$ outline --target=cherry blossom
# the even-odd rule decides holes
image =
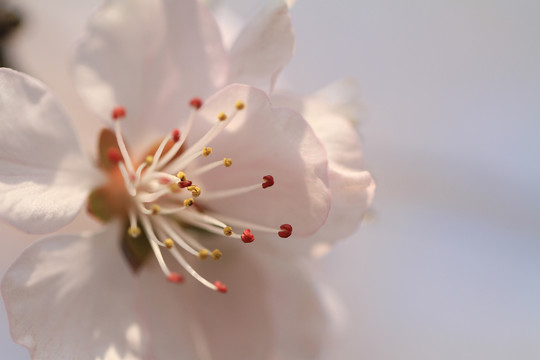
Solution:
[[[317,289],[292,256],[312,253],[312,246],[330,243],[349,234],[357,225],[372,196],[374,186],[369,174],[361,169],[361,149],[351,124],[323,99],[294,97],[271,93],[276,77],[292,56],[295,42],[285,1],[271,0],[245,28],[229,51],[222,45],[219,30],[209,10],[195,1],[170,2],[109,0],[91,18],[87,33],[77,48],[74,64],[76,86],[83,99],[108,127],[100,135],[97,155],[92,160],[82,151],[68,116],[48,89],[38,81],[26,75],[5,69],[0,71],[1,136],[0,217],[19,229],[32,233],[50,233],[68,224],[84,206],[105,225],[100,232],[50,236],[29,247],[6,273],[2,287],[14,340],[30,349],[33,358],[166,359],[174,357],[234,359],[241,358],[317,358],[329,322]]]

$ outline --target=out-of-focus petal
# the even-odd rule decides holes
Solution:
[[[220,280],[229,287],[227,294],[215,293],[188,276],[182,285],[166,283],[157,267],[152,271],[144,271],[141,275],[141,292],[144,296],[146,321],[152,338],[152,360],[169,360],[172,353],[176,358],[233,360],[240,359],[257,359],[262,360],[281,359],[316,360],[326,338],[330,320],[317,291],[306,272],[294,263],[264,255],[243,244],[236,244],[223,249],[224,255],[219,262],[203,262],[200,267],[202,275],[213,281]]]
[[[314,97],[326,103],[331,107],[331,111],[335,114],[346,118],[354,124],[362,122],[362,119],[365,115],[365,108],[361,100],[360,90],[357,82],[352,78],[343,78],[329,84],[315,93]]]
[[[335,110],[336,104],[331,104],[316,96],[310,97],[278,94],[272,97],[273,104],[281,106],[287,106],[300,112],[312,127],[315,133],[323,143],[326,149],[329,161],[328,165],[329,181],[332,194],[332,206],[326,223],[315,235],[299,240],[295,245],[306,246],[314,246],[313,251],[318,255],[322,255],[324,249],[329,249],[328,245],[353,233],[360,223],[374,195],[375,184],[369,173],[363,169],[362,148],[357,134],[350,120]]]
[[[223,37],[224,43],[227,48],[231,47],[238,34],[253,14],[257,8],[266,3],[269,0],[202,0],[202,2],[210,8],[214,15],[219,25]],[[294,0],[286,0],[287,6],[292,7],[296,1]]]
[[[89,152],[95,152],[95,139],[102,124],[96,117],[84,104],[74,89],[72,73],[67,65],[73,50],[73,44],[83,31],[87,19],[95,8],[103,1],[99,0],[86,0],[82,1],[66,0],[45,1],[33,0],[17,0],[10,1],[22,16],[23,22],[8,46],[9,59],[15,68],[38,79],[47,85],[62,103],[63,107],[72,120],[78,134],[85,134],[80,139],[82,148]]]
[[[293,56],[295,45],[295,38],[290,19],[287,3],[283,0],[270,0],[252,19],[242,30],[231,49],[231,59],[229,83],[235,82],[249,84],[262,89],[268,92],[272,91],[273,85],[278,75]]]
[[[196,120],[190,143],[200,138],[217,120],[217,114],[222,111],[230,114],[234,111],[236,100],[242,100],[245,104],[245,109],[239,112],[221,134],[208,144],[214,149],[212,155],[197,162],[194,168],[217,159],[232,158],[234,164],[229,168],[221,167],[201,176],[200,184],[204,184],[203,194],[196,201],[205,208],[250,222],[261,224],[278,229],[281,224],[287,223],[292,225],[296,235],[309,235],[316,231],[325,221],[330,205],[330,196],[327,185],[327,162],[326,153],[322,144],[306,121],[297,113],[287,109],[273,108],[264,92],[249,86],[241,85],[232,85],[214,95],[200,110],[200,118]],[[223,199],[213,199],[205,200],[205,194],[210,194],[214,191],[236,188],[256,184],[262,184],[260,188],[245,194]],[[272,175],[276,185],[262,189],[263,178],[267,175]],[[189,177],[189,167],[186,171]]]
[[[134,279],[122,256],[118,240],[120,227],[114,224],[103,231],[85,235],[57,235],[38,241],[25,250],[7,272],[2,283],[2,292],[9,317],[12,336],[16,342],[28,348],[34,359],[82,359],[97,358],[107,360],[126,359],[140,359],[142,330],[137,323],[137,309]]]
[[[0,216],[11,224],[24,231],[34,233],[44,233],[53,231],[69,223],[81,208],[91,188],[99,178],[99,174],[92,167],[90,162],[81,152],[76,135],[69,120],[51,93],[38,81],[26,75],[7,69],[1,69],[0,77],[0,162]]]
[[[208,9],[195,0],[170,1],[152,0],[108,0],[91,18],[88,31],[83,41],[78,46],[75,59],[75,73],[77,88],[90,107],[104,119],[108,119],[113,108],[121,104],[127,109],[128,117],[125,126],[125,134],[131,142],[162,134],[177,126],[187,116],[189,99],[196,96],[203,98],[210,95],[215,88],[223,84],[227,71],[227,56],[222,44],[218,27]]]

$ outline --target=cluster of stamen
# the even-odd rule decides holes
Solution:
[[[121,130],[121,120],[127,116],[126,109],[122,107],[113,108],[111,116],[114,121],[114,129],[117,146],[107,149],[107,159],[118,167],[130,200],[127,205],[128,226],[127,233],[132,238],[138,238],[144,232],[154,255],[163,273],[170,282],[179,283],[185,279],[182,275],[170,270],[163,256],[163,251],[168,251],[187,273],[209,288],[224,293],[228,287],[219,281],[210,282],[194,270],[184,256],[190,255],[202,260],[210,258],[218,261],[223,255],[219,249],[207,250],[185,226],[195,227],[216,234],[231,238],[237,238],[246,243],[252,243],[255,239],[253,232],[273,233],[285,238],[292,234],[292,225],[284,224],[278,229],[247,223],[241,220],[210,212],[195,205],[199,197],[206,200],[231,197],[260,189],[265,189],[274,185],[274,178],[270,175],[263,176],[261,183],[224,190],[205,193],[202,184],[193,184],[193,176],[205,173],[222,166],[228,168],[232,166],[233,161],[229,158],[209,163],[193,170],[191,179],[184,171],[188,165],[201,156],[210,157],[213,149],[208,145],[246,105],[240,100],[235,105],[235,110],[228,116],[224,111],[216,115],[217,123],[187,150],[183,147],[195,120],[195,114],[204,105],[200,99],[194,98],[189,103],[192,109],[184,133],[175,128],[161,142],[154,153],[146,156],[139,166],[135,166],[126,147]],[[239,227],[245,230],[238,234],[233,231],[233,227]]]

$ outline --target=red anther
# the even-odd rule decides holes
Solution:
[[[254,235],[251,233],[250,229],[245,229],[243,233],[241,235],[241,240],[245,243],[250,243],[254,241],[255,239]]]
[[[159,179],[159,183],[163,185],[166,185],[170,183],[170,180],[166,177],[160,177]]]
[[[183,276],[177,273],[173,272],[171,272],[169,276],[167,278],[168,281],[171,282],[175,283],[179,283],[183,282],[184,278]]]
[[[288,238],[292,233],[292,226],[289,224],[284,224],[280,226],[280,229],[283,231],[278,232],[278,235],[282,238]]]
[[[274,181],[273,176],[269,175],[267,175],[263,177],[264,183],[263,181],[262,188],[265,189],[274,185]]]
[[[172,138],[174,142],[178,142],[180,139],[180,131],[177,129],[173,129],[172,134]]]
[[[227,286],[219,281],[215,281],[214,284],[219,292],[226,293],[227,291]]]
[[[178,184],[180,188],[185,188],[192,185],[192,181],[187,180],[185,181],[180,181]]]
[[[190,106],[198,110],[199,109],[201,108],[202,104],[202,100],[200,98],[196,97],[193,97],[189,103]]]
[[[107,152],[107,156],[109,161],[114,164],[116,164],[123,160],[122,156],[118,149],[116,148],[109,148]]]
[[[116,120],[122,118],[126,116],[126,111],[124,107],[122,106],[118,106],[114,108],[111,115],[114,120]]]

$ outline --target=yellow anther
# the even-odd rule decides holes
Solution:
[[[232,228],[230,226],[226,226],[223,230],[224,234],[227,236],[231,236],[233,233]]]
[[[237,110],[241,110],[244,109],[245,105],[242,101],[237,101],[235,105],[235,106]]]
[[[202,153],[205,157],[209,156],[212,152],[212,148],[210,147],[204,147],[202,151]]]
[[[186,181],[186,175],[183,171],[179,171],[176,176],[178,178],[182,181]]]
[[[159,214],[161,209],[159,205],[155,204],[154,203],[151,207],[151,211],[153,215],[155,215]]]
[[[172,239],[170,238],[166,238],[168,239],[164,240],[164,244],[166,248],[171,249],[174,245],[174,243]]]
[[[189,199],[185,199],[184,202],[184,206],[187,207],[192,206],[194,202],[194,199],[192,198],[187,198]]]
[[[138,227],[130,227],[127,232],[129,233],[127,234],[133,238],[135,238],[139,236],[141,232],[141,229]]]
[[[198,255],[199,259],[203,260],[206,259],[209,255],[209,251],[206,249],[201,249],[200,251],[199,249]]]
[[[228,158],[224,158],[223,163],[225,167],[230,167],[232,164],[232,159]]]
[[[146,155],[145,162],[148,167],[149,166],[153,163],[154,157],[152,155],[148,155],[147,157]]]
[[[171,183],[169,186],[169,190],[174,193],[176,193],[180,191],[181,189],[179,185],[177,184],[179,183]]]
[[[211,256],[214,260],[219,260],[222,256],[222,252],[218,249],[216,249],[212,251]]]
[[[201,192],[201,190],[198,186],[194,185],[190,185],[192,186],[188,186],[187,189],[192,192],[193,197],[197,197],[200,196]]]
[[[227,115],[224,112],[220,112],[217,117],[220,121],[223,121],[227,119]]]

